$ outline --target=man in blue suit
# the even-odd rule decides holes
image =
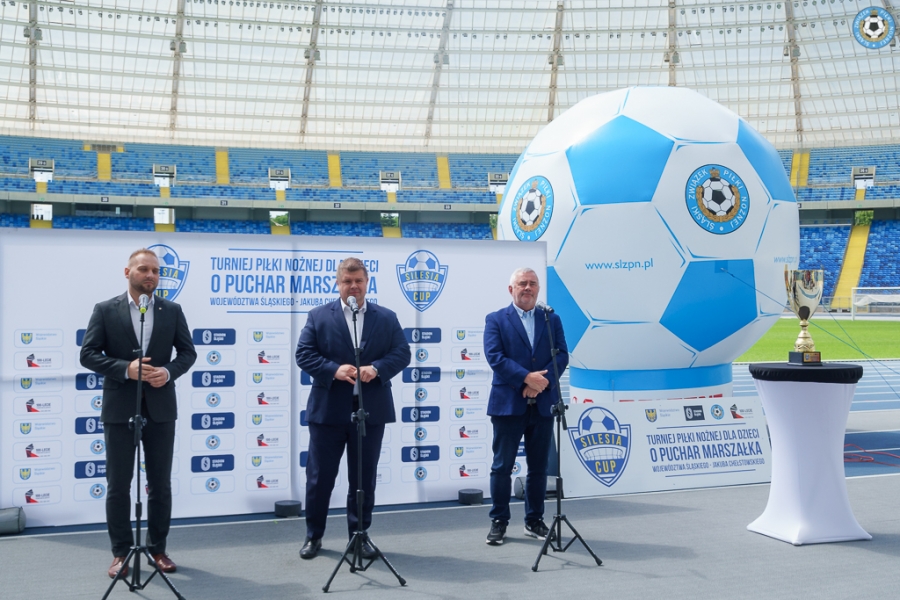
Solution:
[[[537,274],[530,268],[519,268],[512,274],[508,288],[513,300],[511,305],[486,316],[484,335],[485,356],[493,371],[493,377],[488,409],[493,428],[493,461],[491,469],[490,484],[493,507],[489,514],[493,524],[486,540],[489,545],[502,545],[510,518],[511,477],[520,441],[523,437],[528,469],[525,488],[525,534],[543,540],[551,533],[543,521],[544,503],[553,421],[551,407],[557,401],[558,394],[553,376],[552,354],[544,310],[535,307],[540,287]],[[561,321],[557,314],[550,314],[550,324],[558,351],[556,360],[561,375],[568,363],[568,354]]]
[[[361,518],[362,530],[368,530],[375,501],[376,469],[380,454],[385,424],[396,421],[390,380],[410,363],[411,352],[395,313],[385,307],[364,302],[369,280],[365,264],[357,258],[347,258],[338,266],[337,277],[340,299],[310,311],[300,336],[295,356],[298,366],[314,379],[306,408],[310,437],[306,473],[306,509],[307,537],[300,552],[301,558],[310,559],[317,555],[325,529],[330,499],[342,456],[346,446],[349,487],[347,498],[347,520],[350,537],[356,531]],[[350,417],[359,407],[357,385],[361,386],[364,407],[367,413],[366,434],[362,439],[362,477],[365,500],[361,510],[356,504],[357,476],[357,426]],[[356,372],[352,312],[347,299],[353,296],[358,306],[357,327],[360,350],[360,370]],[[369,559],[377,555],[367,540],[363,545],[362,556]]]

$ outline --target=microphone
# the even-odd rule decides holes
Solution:
[[[146,294],[142,294],[139,298],[139,309],[141,313],[146,313],[150,302],[150,298]]]
[[[359,312],[359,308],[357,300],[354,296],[350,295],[352,296],[348,296],[347,302],[353,314],[357,314]]]
[[[553,308],[543,302],[539,301],[536,304],[536,308],[539,308],[546,312],[551,314],[555,312]]]

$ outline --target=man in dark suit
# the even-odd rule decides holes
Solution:
[[[365,264],[357,258],[346,258],[338,267],[337,276],[340,299],[310,311],[298,342],[296,357],[297,365],[314,379],[306,407],[310,436],[306,475],[306,509],[307,537],[300,552],[301,558],[310,559],[317,555],[325,529],[329,503],[342,456],[346,446],[349,488],[347,498],[347,523],[350,536],[356,531],[361,518],[362,530],[368,530],[375,501],[376,469],[380,454],[385,424],[396,421],[390,380],[410,363],[411,353],[395,313],[383,306],[364,302],[369,280]],[[357,475],[357,424],[351,421],[351,414],[359,408],[357,385],[361,386],[364,407],[367,413],[366,436],[362,438],[362,476],[365,499],[363,508],[356,505]],[[360,370],[356,372],[352,316],[348,300],[352,295],[358,305],[357,328],[360,350]],[[373,558],[376,552],[366,540],[361,551],[364,558]]]
[[[80,358],[82,366],[103,376],[103,400],[101,416],[106,444],[106,473],[108,485],[106,513],[114,560],[107,573],[113,579],[120,569],[129,570],[124,560],[134,542],[130,520],[131,505],[130,491],[135,463],[134,431],[128,422],[136,415],[137,403],[138,354],[140,349],[140,296],[147,295],[149,299],[143,334],[142,396],[140,413],[147,421],[142,430],[142,443],[148,488],[147,509],[148,524],[146,545],[154,560],[163,572],[174,572],[177,566],[166,555],[166,542],[171,516],[171,472],[177,410],[175,380],[189,370],[197,357],[186,320],[180,306],[154,295],[159,282],[159,260],[153,251],[141,248],[132,254],[124,271],[128,284],[128,292],[96,305],[84,336]],[[178,355],[172,359],[173,347]]]
[[[557,399],[557,382],[547,376],[553,369],[550,340],[546,327],[544,310],[535,307],[540,287],[537,275],[532,269],[520,268],[512,274],[508,290],[512,297],[512,305],[486,316],[484,335],[485,356],[493,371],[493,377],[488,409],[493,428],[493,460],[490,478],[492,505],[490,513],[492,525],[486,541],[491,545],[502,544],[510,518],[511,477],[520,441],[523,437],[528,469],[525,488],[525,534],[543,540],[552,533],[543,522],[544,502],[553,422],[551,408]],[[551,313],[549,323],[553,330],[553,337],[559,351],[556,358],[558,369],[561,375],[568,363],[567,347],[560,318]]]

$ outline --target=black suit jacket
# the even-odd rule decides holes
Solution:
[[[135,415],[136,405],[137,381],[126,378],[127,365],[138,356],[140,345],[134,332],[126,293],[96,305],[84,336],[80,357],[81,365],[103,376],[103,402],[101,420],[105,423],[126,423]],[[177,402],[174,381],[189,370],[194,363],[197,355],[192,342],[190,331],[180,305],[157,296],[154,300],[154,325],[146,354],[152,366],[167,368],[170,380],[162,387],[155,388],[146,383],[142,385],[149,417],[156,422],[169,422],[177,419]],[[172,360],[173,347],[177,353]]]
[[[312,423],[342,425],[349,422],[353,404],[353,387],[349,382],[335,380],[334,375],[342,364],[355,364],[354,346],[339,299],[311,310],[300,336],[295,356],[298,366],[314,379],[307,405],[307,420]],[[395,312],[367,301],[363,329],[360,336],[360,366],[372,365],[378,370],[378,376],[370,382],[362,384],[363,403],[370,424],[384,424],[396,421],[390,380],[410,363],[411,353]]]

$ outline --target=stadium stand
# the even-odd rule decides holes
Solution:
[[[438,188],[437,163],[436,154],[398,153],[364,152],[342,152],[340,156],[343,185],[351,187],[380,187],[379,171],[401,171],[402,187],[425,188]]]
[[[351,190],[340,188],[290,188],[285,191],[285,198],[289,201],[312,201],[335,202],[384,202],[388,199],[384,191],[370,189],[358,190]],[[273,190],[270,194],[274,194]]]
[[[791,173],[791,169],[793,157],[793,150],[779,150],[778,154],[781,160],[786,174],[790,178]]]
[[[160,193],[158,187],[151,183],[126,183],[114,181],[88,181],[68,179],[55,179],[47,183],[47,192],[55,194],[66,194],[89,195],[155,197],[159,197]]]
[[[860,287],[895,287],[900,286],[900,264],[897,259],[900,255],[900,221],[879,221],[872,222],[869,234],[867,249],[859,284]]]
[[[291,186],[328,186],[329,182],[327,152],[321,151],[266,150],[241,148],[229,149],[229,169],[231,183],[259,183],[268,184],[268,168],[291,168]]]
[[[441,238],[475,240],[487,240],[494,238],[489,224],[451,223],[401,223],[402,238]]]
[[[900,146],[896,145],[886,146],[867,146],[838,148],[814,149],[810,150],[809,176],[809,184],[819,184],[838,183],[849,184],[851,179],[851,168],[855,166],[876,166],[876,182],[895,182],[900,181]]]
[[[304,222],[292,222],[290,225],[291,235],[322,236],[370,237],[382,237],[382,229],[381,225],[377,223],[361,222],[324,222],[306,221]]]
[[[154,144],[126,144],[123,152],[111,153],[112,179],[121,179],[141,181],[152,181],[152,164],[177,165],[177,181],[216,182],[215,148],[211,147],[187,146],[173,146]]]
[[[220,185],[187,184],[189,185],[177,185],[170,188],[170,197],[175,198],[216,198],[250,200],[275,200],[275,191],[267,187]]]
[[[155,229],[152,218],[112,217],[65,216],[59,216],[53,218],[53,228],[64,229],[105,230],[130,231],[154,231]]]
[[[55,176],[88,177],[97,177],[96,153],[83,150],[83,143],[79,141],[45,138],[10,137],[0,136],[0,173],[9,174],[28,175],[28,158],[54,159],[55,163]]]
[[[450,168],[452,187],[457,188],[470,188],[487,189],[487,173],[510,173],[513,168],[518,157],[517,155],[494,154],[490,155],[451,154],[447,156]]]
[[[217,233],[271,234],[271,227],[268,221],[234,220],[211,219],[207,220],[176,220],[176,232]]]
[[[30,228],[30,219],[28,215],[0,213],[0,227],[17,228]]]
[[[25,177],[2,177],[0,180],[0,190],[4,191],[23,192],[36,192],[36,184],[34,179]]]
[[[809,201],[855,200],[855,189],[852,187],[802,187],[797,189],[797,199],[802,202]]]
[[[867,189],[865,198],[868,200],[887,199],[895,199],[900,198],[900,185],[877,185]]]
[[[833,297],[850,233],[851,227],[847,226],[828,226],[800,227],[800,269],[823,269],[825,278],[823,297],[828,298]]]
[[[496,194],[485,191],[439,190],[402,190],[397,192],[397,202],[414,203],[431,203],[435,204],[452,203],[483,204],[497,204]]]

